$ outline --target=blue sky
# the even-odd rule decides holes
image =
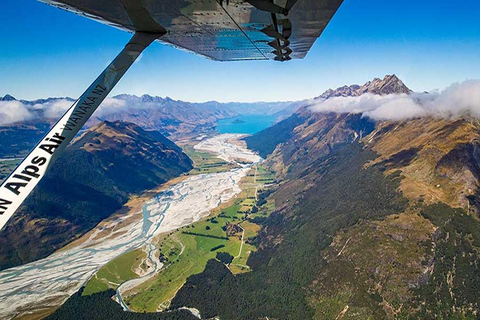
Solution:
[[[480,78],[480,0],[346,0],[323,35],[316,43],[305,59],[284,63],[259,61],[251,62],[215,62],[156,43],[146,50],[140,62],[134,65],[112,93],[127,93],[140,95],[145,93],[190,101],[276,101],[297,100],[318,96],[326,89],[346,84],[363,83],[373,78],[395,73],[414,91],[442,89],[454,82]],[[78,97],[124,46],[131,35],[118,30],[32,0],[2,0],[0,15],[0,96],[9,93],[18,98],[29,99],[62,96]]]

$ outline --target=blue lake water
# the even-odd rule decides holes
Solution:
[[[253,134],[273,125],[276,119],[273,115],[261,115],[242,115],[235,117],[226,119],[222,119],[217,122],[217,131],[221,133]]]

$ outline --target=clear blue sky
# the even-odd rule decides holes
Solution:
[[[316,43],[305,59],[283,63],[259,61],[255,62],[215,62],[159,44],[154,44],[144,53],[140,62],[134,65],[113,93],[150,94],[191,101],[265,101],[296,100],[315,97],[328,88],[362,82],[396,72],[412,90],[419,91],[443,88],[454,82],[480,78],[480,0],[346,0],[323,35]],[[19,98],[30,99],[57,96],[77,97],[116,55],[128,40],[130,35],[118,30],[32,0],[2,0],[0,7],[0,96],[9,93]]]

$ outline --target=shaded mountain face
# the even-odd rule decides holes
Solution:
[[[0,127],[0,158],[14,158],[26,156],[31,149],[42,139],[51,126],[51,124],[47,122],[40,122],[36,123],[28,122],[12,126],[8,126]]]
[[[128,199],[129,195],[153,188],[192,169],[192,162],[175,144],[157,132],[148,132],[133,124],[121,122],[103,122],[91,128],[66,149],[64,154],[54,165],[27,200],[25,204],[0,234],[0,268],[2,269],[29,262],[44,257],[87,232],[99,222],[121,208]]]
[[[16,99],[12,96],[8,94],[3,97],[0,97],[0,101],[15,101]]]
[[[189,278],[172,303],[175,307],[187,305],[204,311],[202,316],[226,319],[259,319],[263,318],[290,319],[475,319],[480,311],[480,265],[480,220],[479,216],[480,156],[478,145],[480,137],[480,122],[473,118],[448,119],[425,117],[411,120],[374,122],[357,114],[312,113],[306,107],[288,119],[246,140],[248,144],[268,157],[266,164],[276,171],[279,183],[271,197],[275,200],[276,210],[264,223],[259,236],[254,240],[259,249],[247,262],[254,271],[233,277],[219,262],[211,261],[203,273]],[[372,81],[378,83],[377,89],[397,87],[400,93],[405,93],[403,86],[386,81]],[[353,86],[355,96],[360,88]]]

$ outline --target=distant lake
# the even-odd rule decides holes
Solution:
[[[219,120],[217,123],[217,131],[220,133],[228,133],[249,134],[253,134],[273,125],[276,119],[274,115],[242,115],[235,117],[224,119]]]

